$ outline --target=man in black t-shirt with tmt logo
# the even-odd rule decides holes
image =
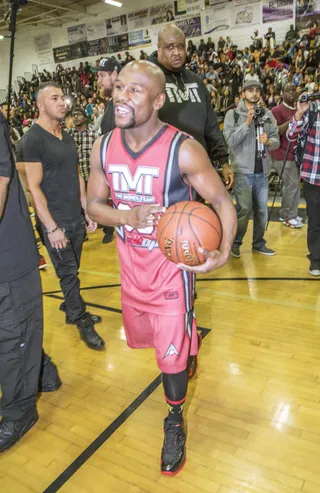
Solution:
[[[65,301],[61,308],[65,310],[67,315],[67,322],[77,325],[81,337],[90,349],[104,349],[104,342],[94,328],[94,323],[100,322],[101,318],[86,311],[86,306],[80,294],[80,284],[78,273],[87,220],[89,231],[94,231],[97,225],[91,221],[86,212],[86,198],[85,185],[79,170],[77,150],[72,137],[66,132],[61,129],[61,124],[66,112],[66,106],[62,89],[55,82],[48,82],[39,87],[36,97],[37,104],[39,111],[39,119],[23,137],[19,148],[18,159],[25,167],[29,191],[32,195],[40,222],[46,246],[60,282]],[[84,219],[82,210],[86,213]]]

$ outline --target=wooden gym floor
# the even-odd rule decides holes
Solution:
[[[101,353],[90,350],[80,341],[75,327],[64,325],[64,316],[58,309],[62,295],[51,265],[42,274],[45,315],[45,347],[58,365],[63,385],[58,392],[41,396],[39,403],[40,418],[36,426],[14,447],[0,456],[0,492],[5,493],[141,493],[320,493],[320,298],[319,281],[308,274],[309,263],[306,257],[306,226],[300,230],[291,230],[273,221],[267,234],[268,245],[276,250],[277,256],[270,258],[252,254],[250,248],[251,228],[246,237],[241,259],[231,259],[225,268],[200,279],[197,284],[198,298],[196,305],[197,319],[205,337],[201,351],[199,375],[190,383],[186,413],[188,426],[187,465],[177,477],[162,477],[159,471],[159,457],[163,439],[162,426],[166,411],[159,376],[152,350],[130,350],[126,345],[121,317],[119,271],[115,242],[103,246],[101,229],[85,244],[81,269],[82,293],[92,312],[103,316],[103,322],[97,328],[106,341],[108,350]]]

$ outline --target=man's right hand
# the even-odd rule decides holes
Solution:
[[[66,248],[68,241],[63,230],[59,229],[53,233],[49,234],[48,233],[49,242],[50,240],[51,247],[57,250],[61,249]]]
[[[247,118],[245,122],[249,127],[254,117],[254,112],[255,112],[254,108],[252,108],[248,110],[247,114]]]
[[[149,205],[137,206],[131,209],[127,213],[127,219],[126,221],[127,225],[132,227],[135,229],[141,229],[157,225],[160,217],[167,209],[158,204],[150,206]]]

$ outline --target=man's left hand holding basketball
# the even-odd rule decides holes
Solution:
[[[187,139],[181,146],[179,153],[179,166],[181,175],[186,184],[191,185],[198,193],[201,197],[211,204],[218,215],[220,219],[222,228],[222,240],[218,251],[207,251],[200,248],[200,253],[205,253],[206,261],[201,265],[193,267],[179,263],[177,267],[190,272],[204,274],[219,269],[228,261],[236,232],[237,228],[237,218],[235,209],[230,196],[217,173],[210,163],[207,153],[199,143],[192,139]]]

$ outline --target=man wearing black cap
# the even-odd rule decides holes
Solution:
[[[236,200],[238,230],[231,253],[234,258],[240,258],[240,247],[248,226],[249,220],[253,212],[253,234],[252,251],[268,256],[275,256],[275,251],[267,247],[264,235],[267,219],[268,185],[268,176],[270,172],[270,157],[269,152],[278,148],[280,144],[277,125],[272,113],[261,106],[261,99],[262,87],[260,83],[254,80],[248,80],[243,87],[243,99],[235,110],[231,110],[227,112],[224,124],[224,135],[229,147],[231,165],[235,174],[234,192]]]
[[[110,97],[112,93],[114,86],[115,82],[122,67],[116,59],[112,58],[104,58],[100,60],[100,61],[98,66],[91,69],[93,72],[97,72],[97,81],[99,87],[103,88],[105,97]],[[114,109],[112,100],[111,98],[107,107],[101,122],[101,134],[105,134],[109,132],[115,128]]]
[[[99,61],[99,66],[92,68],[92,72],[97,72],[98,80],[98,86],[104,89],[104,96],[111,96],[115,82],[122,67],[116,59],[112,58],[104,58]],[[116,125],[115,126],[114,108],[112,99],[111,97],[108,104],[101,122],[101,133],[102,135],[106,134],[114,129]],[[103,243],[110,243],[114,237],[114,227],[103,227],[104,234]]]

